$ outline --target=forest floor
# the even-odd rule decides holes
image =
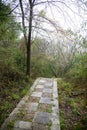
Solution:
[[[76,85],[76,86],[72,84],[67,81],[60,78],[58,80],[59,97],[59,101],[60,115],[60,122],[61,130],[87,130],[87,90],[86,85],[82,86],[81,84]]]
[[[19,102],[24,95],[26,94],[30,87],[33,81],[34,80],[28,80],[26,76],[25,78],[25,75],[21,73],[14,69],[13,69],[6,65],[2,64],[0,64],[0,126],[9,115]]]

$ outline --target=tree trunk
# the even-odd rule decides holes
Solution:
[[[33,7],[34,6],[30,5],[30,9],[29,22],[29,31],[28,35],[27,48],[27,72],[26,72],[29,77],[30,77],[30,73],[31,65],[30,63],[31,59],[31,37],[32,25],[32,21],[33,11]]]

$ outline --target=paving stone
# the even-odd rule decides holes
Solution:
[[[25,104],[25,100],[21,100],[19,104],[16,106],[19,108],[23,108],[21,107]]]
[[[51,86],[45,85],[45,87],[43,88],[48,89],[53,89],[53,87]]]
[[[52,124],[59,125],[58,115],[56,113],[52,113],[51,118]]]
[[[58,113],[58,107],[54,106],[52,108],[53,113]]]
[[[48,109],[51,113],[52,109],[52,105],[50,104],[46,104],[40,103],[38,110],[41,111],[46,112]],[[49,112],[48,111],[48,113],[49,113]]]
[[[52,85],[53,87],[52,82],[47,82],[46,81],[45,86],[52,87]]]
[[[52,89],[45,89],[47,88],[43,89],[43,92],[46,93],[52,93]]]
[[[49,124],[50,122],[50,114],[46,112],[37,112],[34,119],[34,122],[44,124]]]
[[[43,88],[35,88],[35,90],[33,91],[38,92],[43,92]]]
[[[53,104],[53,100],[52,102],[51,99],[52,98],[42,97],[41,96],[40,103],[49,104]]]
[[[43,84],[47,81],[45,79],[41,79],[39,82],[39,84]]]
[[[43,92],[33,92],[31,96],[36,97],[41,97],[42,93]]]
[[[31,113],[26,113],[23,117],[24,120],[27,121],[31,121],[29,122],[33,121],[33,120],[35,113],[36,112],[29,112]]]
[[[44,85],[37,85],[36,88],[44,88]]]
[[[58,97],[58,95],[56,91],[53,92],[53,96],[56,100]]]
[[[46,78],[47,83],[48,82],[52,82],[52,79],[50,78]]]
[[[33,130],[31,129],[25,129],[15,128],[12,130]]]
[[[58,98],[57,87],[55,85],[53,88],[53,96],[54,98]]]
[[[26,130],[31,130],[31,127],[32,123],[30,122],[20,121],[16,121],[14,125],[14,129],[18,128],[17,129],[19,128],[19,130],[21,129]]]
[[[58,100],[56,99],[54,99],[53,103],[57,108],[58,106]]]
[[[53,88],[45,85],[44,89],[51,89]]]
[[[38,103],[27,103],[26,106],[25,110],[30,113],[31,112],[36,111],[38,107]]]
[[[15,128],[12,130],[23,130],[25,129]]]
[[[60,130],[60,126],[58,125],[52,125],[51,130]]]
[[[29,102],[35,102],[35,103],[40,101],[40,97],[31,96],[29,100]]]
[[[35,123],[33,123],[32,128],[32,130],[48,130],[48,126],[43,124]]]
[[[42,97],[53,98],[52,94],[50,93],[42,93]]]

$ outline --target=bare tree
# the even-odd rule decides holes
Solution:
[[[28,21],[29,19],[29,24],[28,37],[26,36],[25,23],[25,17],[23,5],[22,0],[19,0],[21,10],[22,16],[22,22],[23,30],[24,38],[26,39],[27,53],[27,72],[26,70],[28,76],[29,75],[30,77],[30,67],[31,53],[31,39],[32,27],[33,15],[34,17],[33,12],[33,10],[35,6],[48,3],[53,3],[58,1],[50,1],[52,0],[48,1],[41,1],[43,2],[39,1],[37,2],[34,0],[29,0],[29,4],[28,2],[29,6],[29,17]],[[44,22],[48,22],[51,23],[57,30],[57,24],[51,20],[50,20],[47,18],[43,16],[39,15],[39,17],[41,17],[46,21]],[[60,31],[63,31],[61,29],[60,27]],[[47,30],[43,29],[41,29],[45,31]],[[40,29],[40,27],[37,28]],[[36,14],[35,16],[37,16]]]
[[[70,2],[73,2],[68,4],[67,0],[63,1],[59,0],[41,0],[43,1],[39,0],[29,0],[24,3],[24,1],[23,0],[19,0],[20,7],[22,16],[22,24],[24,37],[26,42],[27,54],[27,69],[26,71],[27,75],[31,76],[30,75],[30,68],[31,52],[32,31],[35,30],[36,30],[37,33],[41,34],[42,31],[39,30],[43,30],[46,34],[47,33],[47,29],[42,27],[40,27],[40,25],[37,26],[38,21],[40,23],[41,22],[42,26],[45,21],[46,24],[50,24],[49,23],[55,28],[57,32],[59,32],[64,35],[65,35],[65,33],[63,29],[57,24],[57,21],[56,23],[54,18],[54,20],[52,20],[43,15],[43,12],[44,8],[40,13],[38,10],[38,14],[36,13],[37,11],[35,13],[34,11],[38,9],[36,7],[40,8],[41,5],[43,9],[43,5],[45,9],[49,7],[51,12],[52,12],[52,8],[53,6],[58,9],[57,10],[58,12],[62,12],[65,16],[65,13],[63,9],[61,9],[60,5],[62,5],[67,8],[74,13],[78,15],[77,12],[74,11],[70,6],[71,3],[73,6],[74,2],[72,1]],[[26,33],[26,20],[27,20],[29,25],[28,26],[28,30]],[[66,15],[67,13],[67,18],[68,16],[70,21],[71,20],[72,22],[72,20],[69,16],[67,12]],[[35,20],[37,21],[33,26],[34,21]],[[44,34],[43,32],[42,36]],[[28,35],[27,33],[28,31]]]

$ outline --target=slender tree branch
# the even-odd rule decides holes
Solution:
[[[19,5],[18,3],[9,13],[3,14],[3,16],[9,16]],[[2,16],[1,14],[0,16]]]
[[[24,12],[22,2],[22,0],[19,0],[21,10],[22,16],[22,20],[23,32],[25,40],[27,41],[26,31],[25,24],[25,19],[24,15],[25,17]]]

